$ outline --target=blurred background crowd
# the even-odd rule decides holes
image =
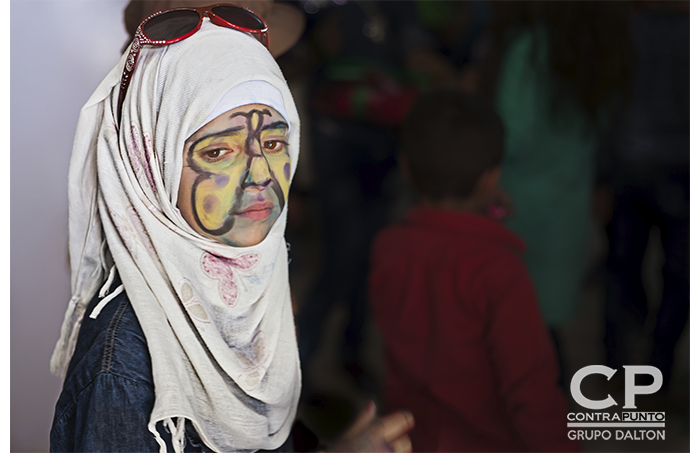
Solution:
[[[660,368],[664,377],[663,391],[644,400],[650,409],[668,412],[667,441],[651,445],[589,442],[583,446],[588,451],[688,451],[690,434],[688,323],[690,302],[690,3],[669,1],[578,2],[413,0],[403,1],[300,0],[279,2],[295,11],[288,18],[299,22],[296,44],[289,43],[277,59],[293,91],[302,117],[302,158],[290,195],[287,234],[290,250],[290,274],[304,382],[300,415],[326,441],[341,432],[370,398],[382,404],[382,338],[377,331],[366,296],[371,242],[380,228],[400,220],[416,198],[400,173],[395,155],[401,122],[418,96],[439,88],[457,88],[490,100],[501,117],[506,133],[501,182],[503,223],[526,242],[525,262],[536,289],[539,306],[557,350],[566,396],[571,375],[585,365],[604,364],[619,370],[623,365],[646,364]],[[27,424],[26,408],[36,404],[13,392],[12,451],[30,451],[37,442],[26,438],[19,424]],[[13,319],[29,319],[15,304],[29,304],[12,272],[13,333],[12,364],[15,368],[24,354]],[[21,271],[14,223],[28,218],[13,192],[13,271]],[[613,380],[589,391],[621,394],[624,383]],[[48,302],[63,312],[67,292]],[[44,322],[58,335],[59,317]],[[21,56],[21,47],[12,45],[13,66]],[[19,101],[13,81],[13,121]],[[13,172],[20,144],[13,139]],[[42,419],[34,435],[46,437]],[[54,151],[68,160],[70,147]],[[121,14],[126,1],[108,11]],[[13,2],[13,36],[18,2]],[[136,28],[127,14],[125,28]],[[13,371],[13,389],[21,371]],[[42,348],[51,351],[53,336]],[[119,48],[109,58],[116,64]]]
[[[690,301],[689,258],[690,67],[689,2],[557,2],[419,1],[409,2],[306,1],[298,4],[307,12],[308,26],[302,40],[279,60],[305,108],[306,165],[293,188],[288,239],[291,244],[292,289],[295,295],[302,364],[307,372],[304,391],[311,415],[342,402],[337,389],[326,388],[328,366],[337,366],[345,372],[342,381],[381,401],[381,357],[372,364],[381,338],[372,337],[372,319],[366,297],[368,254],[373,236],[384,225],[398,220],[414,201],[394,159],[398,126],[415,97],[432,89],[454,87],[491,99],[505,125],[506,137],[502,173],[506,225],[526,242],[525,262],[533,280],[542,314],[557,348],[566,395],[571,375],[583,366],[600,362],[621,371],[622,365],[649,364],[661,369],[665,380],[656,408],[669,410],[689,392],[687,355],[675,351],[688,321]],[[685,449],[682,431],[678,432],[678,444],[662,447]],[[589,334],[581,344],[576,332],[582,328]],[[324,347],[328,361],[314,369],[314,360],[322,361]],[[606,390],[621,389],[623,382],[614,382]],[[600,448],[625,448],[614,444]]]

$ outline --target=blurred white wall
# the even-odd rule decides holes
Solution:
[[[67,246],[67,171],[79,110],[106,74],[116,63],[127,37],[122,24],[122,11],[128,0],[12,0],[10,4],[11,110],[11,302],[11,446],[13,452],[48,451],[49,432],[55,403],[60,392],[61,380],[49,373],[49,360],[70,295],[70,288]]]

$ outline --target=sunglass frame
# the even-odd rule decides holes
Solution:
[[[268,26],[263,18],[247,7],[228,3],[219,3],[201,7],[184,7],[158,11],[145,18],[137,28],[125,64],[120,83],[117,110],[117,128],[119,128],[123,103],[140,50],[144,45],[163,46],[173,44],[188,38],[197,32],[201,27],[205,14],[212,23],[216,25],[259,36],[259,41],[269,50]],[[153,40],[144,33],[143,28],[152,18],[176,11],[193,11],[198,13],[199,21],[192,31],[178,37],[168,40]],[[261,22],[263,29],[252,29],[232,23],[215,14],[212,9],[225,6],[238,8],[251,14]]]

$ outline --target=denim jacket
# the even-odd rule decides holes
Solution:
[[[158,451],[159,447],[153,435],[148,429],[148,423],[155,399],[150,357],[145,336],[125,291],[105,306],[96,319],[88,317],[99,301],[96,295],[89,305],[79,333],[77,342],[56,407],[50,437],[50,452],[145,452]],[[186,452],[207,452],[211,451],[201,440],[188,420],[186,426]],[[173,451],[170,433],[159,423],[156,428],[166,443],[169,452]],[[294,451],[291,434],[286,442],[276,451]],[[120,284],[118,277],[111,288]]]

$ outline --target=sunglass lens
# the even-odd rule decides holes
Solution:
[[[265,24],[254,14],[247,10],[239,7],[233,6],[220,5],[213,8],[211,10],[214,14],[232,24],[241,27],[253,30],[261,30],[265,28]]]
[[[166,41],[175,39],[186,35],[194,30],[198,25],[200,21],[200,15],[196,11],[190,10],[174,10],[154,17],[147,22],[143,27],[143,31],[146,36],[152,40],[157,41]]]

